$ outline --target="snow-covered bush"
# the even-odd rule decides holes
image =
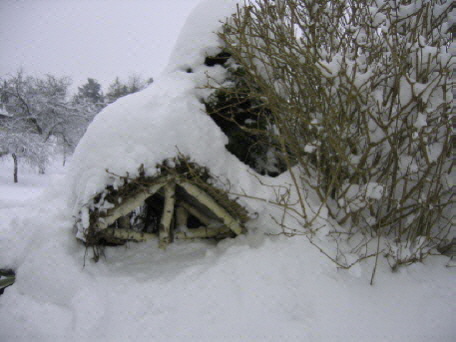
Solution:
[[[446,20],[451,7],[451,1],[430,0],[394,1],[370,0],[355,1],[335,0],[283,0],[272,2],[265,0],[251,0],[227,21],[223,32],[219,35],[244,77],[252,98],[263,99],[264,105],[272,115],[274,129],[268,131],[279,144],[299,195],[303,217],[310,224],[319,212],[305,212],[306,189],[313,189],[332,218],[354,231],[361,231],[376,236],[389,236],[400,247],[405,243],[409,249],[415,245],[432,247],[446,236],[451,226],[449,217],[450,187],[449,183],[451,122],[450,115],[452,97],[450,79],[454,60],[448,52],[450,37]],[[392,256],[395,262],[406,262],[397,252]],[[226,89],[236,93],[236,87],[224,84]]]

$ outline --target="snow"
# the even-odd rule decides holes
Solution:
[[[50,183],[50,178],[37,174],[35,168],[23,163],[19,159],[18,172],[19,183],[15,184],[13,182],[13,172],[14,166],[12,158],[8,156],[9,157],[0,158],[0,184],[1,188],[0,193],[0,209],[12,208],[22,206],[29,200],[38,197]],[[48,169],[49,174],[53,176],[62,177],[63,169],[62,165],[62,160],[53,160],[50,164]]]
[[[375,182],[371,182],[365,185],[351,184],[346,184],[343,189],[344,197],[341,199],[339,199],[341,205],[347,204],[347,209],[351,211],[351,212],[355,212],[363,208],[372,200],[378,200],[382,198],[384,190],[384,186]]]
[[[304,151],[307,153],[314,153],[316,151],[317,147],[317,146],[311,144],[307,144],[304,148]]]
[[[107,249],[105,258],[96,263],[87,260],[84,268],[84,248],[72,235],[68,209],[56,195],[63,185],[57,181],[39,202],[31,202],[28,209],[0,210],[3,238],[0,244],[0,261],[17,270],[17,281],[0,299],[0,341],[53,341],[58,340],[79,341],[125,341],[205,341],[224,340],[275,341],[279,340],[302,341],[350,341],[355,340],[386,341],[451,341],[455,334],[454,321],[455,273],[444,267],[447,258],[437,257],[392,273],[386,263],[380,263],[375,286],[368,286],[373,261],[361,264],[349,271],[339,270],[303,238],[268,237],[258,232],[214,244],[201,242],[172,244],[165,253],[152,242]],[[253,226],[274,225],[267,217],[261,217]]]
[[[202,28],[215,28],[222,14],[228,14],[234,7],[235,1],[212,0],[201,3],[189,20],[168,68],[148,89],[115,102],[99,114],[78,147],[64,178],[57,174],[37,175],[31,170],[23,171],[18,188],[12,185],[11,165],[0,159],[0,267],[16,270],[17,280],[0,298],[0,341],[324,341],[453,341],[456,334],[454,319],[456,312],[456,272],[447,266],[448,257],[437,256],[393,272],[384,258],[380,256],[374,286],[369,285],[375,259],[366,259],[349,270],[339,269],[303,236],[288,238],[283,235],[264,234],[281,232],[273,218],[281,220],[282,209],[272,204],[275,199],[271,190],[261,187],[248,168],[225,150],[226,137],[203,111],[201,100],[207,94],[196,87],[206,81],[205,72],[216,78],[223,78],[223,69],[203,67],[204,54],[216,50],[218,41],[214,35],[206,42],[207,32]],[[109,184],[119,185],[104,169],[122,175],[134,175],[142,162],[148,174],[155,174],[156,164],[179,153],[190,155],[195,162],[208,167],[219,179],[230,179],[234,190],[247,192],[265,201],[241,200],[258,215],[248,224],[249,234],[219,242],[175,242],[164,251],[157,248],[156,241],[106,248],[105,257],[95,263],[87,257],[84,245],[74,237],[73,225],[81,206]],[[382,195],[383,187],[370,182],[363,190],[366,197],[375,199]],[[328,227],[323,227],[312,240],[328,250],[335,248],[325,237]],[[289,174],[274,179],[260,178],[267,184],[286,184],[291,182]],[[298,230],[299,223],[289,217],[285,223]],[[188,40],[198,29],[204,40]],[[185,64],[193,68],[193,74],[181,69]]]
[[[419,130],[424,127],[427,126],[427,118],[426,114],[420,113],[419,113],[415,122],[414,121],[414,126]]]
[[[405,107],[410,104],[411,99],[412,101],[413,91],[413,87],[410,80],[406,77],[402,76],[400,80],[400,85],[399,90],[400,88],[399,95],[400,103],[402,107]]]
[[[443,150],[443,144],[439,143],[434,143],[426,146],[426,149],[428,157],[431,162],[436,162],[441,155]]]
[[[332,61],[328,63],[324,60],[320,60],[317,65],[317,66],[322,73],[323,76],[329,78],[333,78],[337,76],[341,68],[341,64],[342,58],[340,55],[336,55]]]
[[[224,148],[228,141],[221,130],[205,112],[198,87],[206,81],[206,72],[216,79],[222,68],[200,67],[200,71],[191,74],[179,71],[161,76],[146,90],[118,100],[99,113],[76,149],[68,176],[68,187],[73,190],[70,194],[74,209],[73,215],[79,216],[79,211],[97,194],[120,179],[112,176],[112,174],[124,176],[128,173],[132,178],[139,174],[139,165],[143,164],[146,175],[153,176],[158,172],[157,165],[168,159],[176,158],[182,155],[190,157],[197,164],[208,168],[221,187],[228,186],[227,179],[231,182],[231,191],[235,193],[247,192],[259,181],[248,168]],[[83,231],[88,225],[88,214],[83,212],[83,223],[77,236],[83,236]],[[256,208],[252,206],[250,211],[254,212]]]
[[[199,165],[209,169],[218,187],[225,188],[229,186],[232,193],[250,193],[250,189],[258,186],[258,178],[252,174],[251,170],[226,150],[227,138],[205,111],[203,102],[212,92],[204,89],[209,77],[216,82],[224,81],[225,69],[220,66],[209,67],[204,65],[204,60],[207,55],[217,55],[220,51],[220,43],[215,32],[221,25],[220,21],[235,10],[237,1],[203,1],[195,9],[188,19],[166,70],[153,84],[143,91],[124,97],[107,107],[97,115],[76,149],[68,176],[68,186],[72,191],[69,198],[74,208],[73,215],[82,219],[77,235],[84,236],[84,231],[88,226],[88,215],[84,207],[88,205],[94,196],[102,192],[109,185],[119,186],[120,178],[113,175],[136,177],[139,173],[139,168],[143,163],[146,176],[155,176],[158,171],[157,166],[165,161],[184,155]],[[256,211],[257,207],[240,200],[252,213]]]
[[[170,61],[166,70],[170,71],[181,70],[186,70],[203,64],[205,56],[213,56],[218,53],[221,43],[219,39],[215,33],[220,30],[223,18],[227,17],[236,12],[236,5],[242,2],[240,0],[203,0],[197,5],[189,16],[179,37],[173,52],[170,57]]]
[[[384,190],[384,186],[375,182],[370,182],[372,183],[368,183],[366,189],[366,197],[370,199],[380,199],[383,195]]]

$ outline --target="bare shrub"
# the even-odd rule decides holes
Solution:
[[[220,35],[225,49],[232,57],[232,68],[242,70],[242,76],[252,98],[262,100],[274,128],[266,131],[281,149],[281,155],[290,171],[299,197],[302,217],[309,226],[318,215],[320,210],[310,211],[305,202],[306,191],[311,188],[332,217],[351,232],[361,231],[370,236],[388,236],[395,247],[388,251],[394,262],[407,263],[401,256],[404,248],[411,249],[418,245],[421,256],[446,237],[451,227],[449,206],[453,203],[448,177],[451,170],[451,72],[454,62],[447,50],[451,38],[445,21],[451,7],[451,1],[395,1],[367,0],[356,1],[294,0],[250,0],[227,21]],[[236,87],[225,86],[230,92],[235,93]]]

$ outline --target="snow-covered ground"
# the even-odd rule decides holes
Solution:
[[[39,175],[34,168],[27,165],[23,165],[20,161],[18,175],[19,181],[16,185],[13,181],[13,171],[14,167],[12,158],[6,157],[0,158],[0,209],[12,208],[14,207],[21,206],[25,201],[36,197],[41,194],[44,189],[48,186],[51,178],[50,176],[54,176],[63,174],[64,168],[62,164],[62,160],[53,160],[48,168],[47,174],[43,175]]]
[[[190,18],[167,70],[150,88],[119,101],[101,112],[76,150],[66,178],[52,173],[42,176],[22,171],[19,185],[12,184],[11,165],[0,165],[0,268],[13,268],[16,272],[16,281],[0,298],[0,341],[300,341],[454,341],[456,337],[456,270],[448,267],[448,257],[436,256],[393,273],[384,258],[380,256],[374,286],[369,285],[375,259],[368,259],[347,270],[339,269],[304,237],[271,236],[264,233],[278,231],[277,225],[271,217],[281,214],[264,202],[244,201],[258,213],[258,217],[250,222],[248,234],[219,242],[175,242],[164,251],[157,248],[157,242],[131,243],[121,247],[109,247],[97,264],[92,261],[82,242],[76,239],[74,226],[81,204],[113,182],[104,172],[107,167],[118,174],[133,173],[143,161],[147,172],[154,173],[154,163],[175,155],[177,146],[219,176],[226,177],[250,193],[257,194],[261,191],[244,167],[224,150],[224,136],[202,112],[200,85],[209,69],[202,65],[205,53],[217,53],[217,38],[211,33],[226,10],[233,10],[236,0],[205,0],[195,11],[211,19],[197,15]],[[327,250],[334,248],[322,237],[319,244]],[[285,182],[289,178],[286,174],[267,182]],[[215,77],[223,71],[214,69]]]
[[[5,166],[2,162],[0,191],[2,196],[0,211],[0,266],[17,269],[17,280],[0,298],[0,341],[454,341],[456,330],[454,319],[456,312],[456,271],[445,266],[449,258],[435,257],[393,273],[382,259],[374,286],[369,285],[373,261],[366,262],[348,271],[339,269],[302,237],[293,238],[266,236],[260,230],[218,244],[199,242],[173,243],[165,252],[158,249],[155,241],[107,249],[105,258],[96,263],[84,258],[85,248],[75,239],[69,210],[59,198],[64,191],[61,177],[23,173],[23,182],[17,193],[10,182],[5,184]],[[14,198],[16,208],[2,206],[6,194]],[[251,225],[259,227],[274,224],[264,216]],[[48,190],[39,195],[45,185]]]

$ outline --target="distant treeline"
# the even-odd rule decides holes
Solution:
[[[104,107],[121,97],[141,90],[154,81],[152,78],[144,79],[136,75],[130,76],[126,82],[121,81],[118,76],[109,86],[107,92],[103,93],[100,83],[92,78],[88,78],[86,83],[78,87],[77,93],[72,96],[68,93],[72,82],[69,77],[58,77],[48,74],[42,77],[35,77],[27,75],[21,69],[12,76],[0,77],[0,156],[11,155],[15,163],[14,182],[18,181],[17,171],[18,167],[18,161],[22,160],[37,167],[43,173],[50,156],[58,150],[63,151],[64,163],[67,154],[72,152],[92,120]]]

